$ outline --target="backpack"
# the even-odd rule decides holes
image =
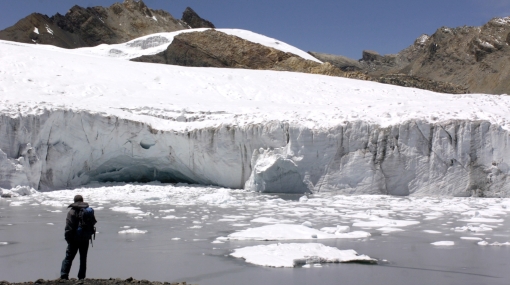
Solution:
[[[94,210],[90,207],[85,208],[80,208],[77,213],[78,219],[78,227],[76,231],[76,239],[79,241],[86,241],[91,240],[91,244],[93,235],[95,240],[96,229],[94,226],[97,222],[94,215]]]

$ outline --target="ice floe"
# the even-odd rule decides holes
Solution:
[[[294,267],[305,266],[308,264],[335,263],[355,262],[372,263],[377,263],[376,260],[365,255],[358,255],[356,251],[352,250],[341,250],[318,243],[279,243],[275,244],[253,246],[236,249],[230,255],[234,257],[245,259],[246,262],[258,265],[272,267]]]
[[[277,224],[273,225],[269,225],[255,228],[251,228],[230,234],[228,237],[231,240],[265,240],[269,241],[274,240],[297,240],[326,239],[349,238],[362,238],[370,236],[369,233],[361,231],[346,233],[331,234],[318,230],[301,225],[283,224]]]
[[[451,246],[455,245],[455,242],[453,241],[439,241],[431,243],[432,245],[439,246]]]
[[[129,229],[120,231],[117,233],[122,234],[144,234],[148,232],[147,230],[141,230],[134,228],[133,229]]]

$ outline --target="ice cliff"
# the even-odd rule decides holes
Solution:
[[[193,68],[136,63],[117,58],[109,58],[79,50],[66,50],[45,46],[31,46],[0,41],[0,170],[0,189],[27,186],[44,191],[73,187],[95,181],[145,182],[150,181],[199,183],[266,192],[300,192],[336,191],[340,193],[365,194],[475,196],[510,196],[507,180],[510,159],[509,120],[510,99],[506,96],[495,96],[479,94],[451,95],[343,78],[285,72],[232,69]]]
[[[224,125],[185,131],[160,131],[145,123],[109,116],[69,110],[49,110],[37,115],[11,117],[0,115],[0,188],[11,188],[21,184],[42,190],[59,189],[82,185],[94,181],[146,182],[156,180],[164,182],[182,182],[217,185],[266,192],[301,192],[338,191],[342,193],[407,195],[414,194],[436,194],[452,196],[478,195],[483,196],[509,196],[508,180],[510,153],[510,137],[507,131],[498,126],[485,121],[473,121],[453,120],[435,124],[417,120],[408,121],[394,126],[383,127],[361,121],[355,121],[327,129],[311,129],[300,125],[275,121],[259,124],[240,126]]]

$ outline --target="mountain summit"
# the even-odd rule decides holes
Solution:
[[[376,52],[367,50],[363,51],[362,58],[358,62],[338,56],[309,52],[314,56],[323,61],[329,62],[343,70],[355,70],[363,72],[380,82],[406,86],[412,86],[432,90],[431,85],[451,84],[451,88],[447,88],[446,92],[453,93],[460,93],[464,90],[469,93],[510,94],[510,17],[504,18],[494,18],[481,27],[472,27],[466,26],[454,28],[441,27],[432,35],[422,35],[416,39],[412,45],[396,54],[390,55],[381,55]],[[437,91],[445,90],[440,87]]]
[[[88,47],[103,44],[113,44],[125,42],[145,35],[162,32],[171,32],[190,28],[189,23],[176,19],[166,11],[149,9],[142,0],[126,0],[122,3],[116,3],[109,7],[91,7],[85,8],[78,6],[73,6],[64,16],[58,13],[51,17],[38,13],[34,13],[22,19],[12,26],[0,32],[0,39],[19,42],[45,44],[66,48]],[[202,19],[190,8],[195,18],[210,23]]]

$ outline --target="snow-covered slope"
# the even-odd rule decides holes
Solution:
[[[0,188],[28,185],[41,190],[65,188],[97,181],[180,181],[271,192],[338,191],[345,193],[424,194],[510,196],[508,180],[510,158],[509,113],[510,100],[507,96],[469,95],[452,95],[342,78],[298,73],[233,69],[197,68],[139,63],[85,54],[80,50],[65,50],[47,46],[36,46],[0,41]]]
[[[198,32],[208,30],[207,28],[182,30],[174,32],[153,34],[138,38],[122,44],[109,45],[103,44],[95,47],[75,49],[82,54],[93,54],[103,56],[120,58],[125,59],[130,59],[146,55],[153,55],[164,51],[172,42],[174,37],[182,33]],[[283,51],[292,53],[306,59],[322,63],[320,61],[306,52],[288,44],[272,38],[246,30],[236,29],[216,29],[216,30],[227,34],[236,36],[246,40]]]

